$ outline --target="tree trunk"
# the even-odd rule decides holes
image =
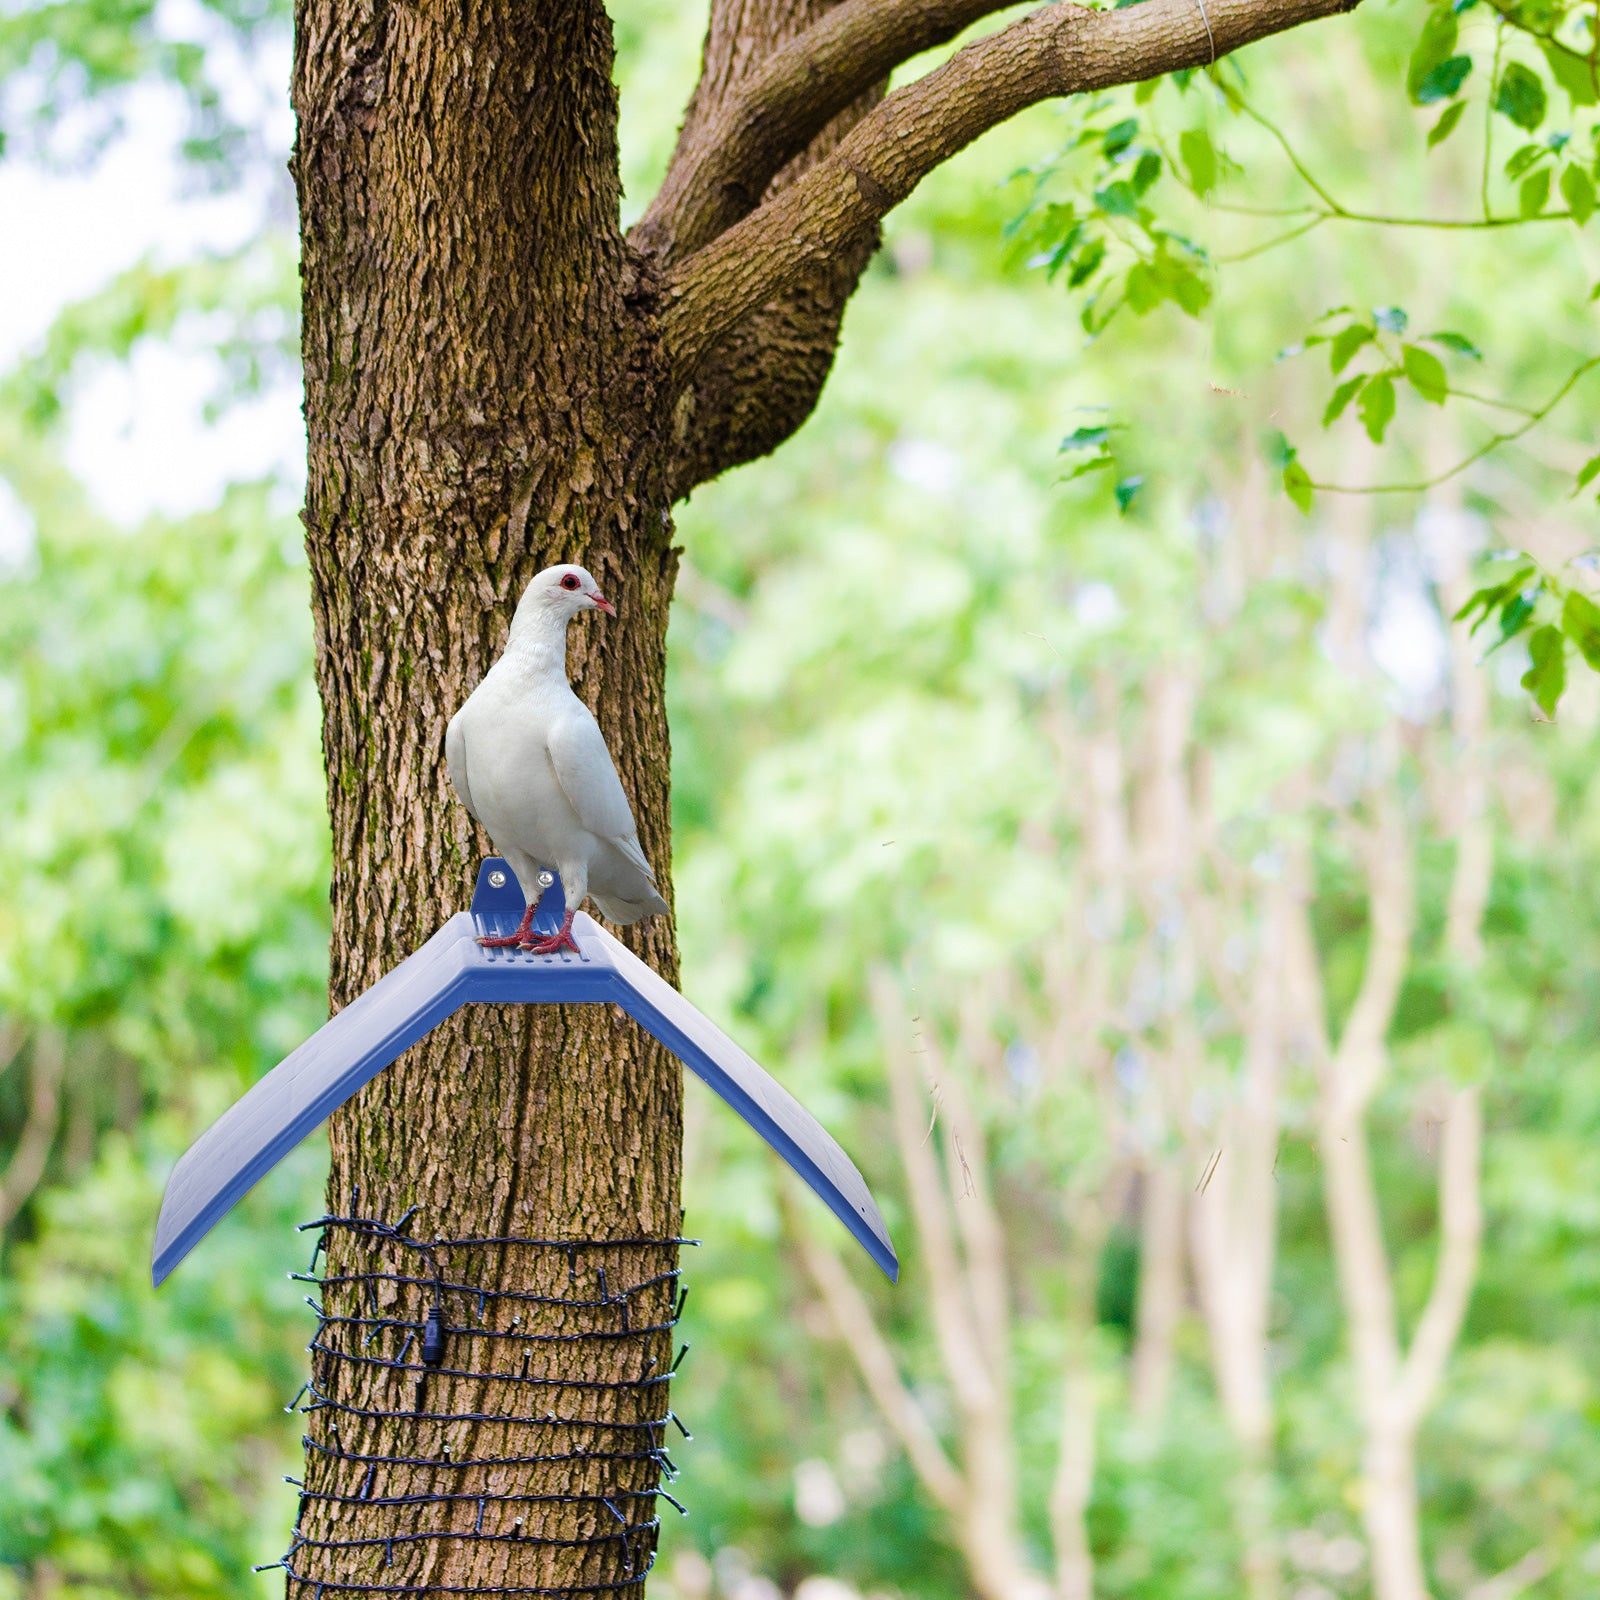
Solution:
[[[1386,1425],[1380,1418],[1371,1421],[1363,1454],[1363,1518],[1368,1534],[1372,1563],[1373,1594],[1384,1600],[1428,1600],[1430,1593],[1422,1563],[1420,1510],[1418,1500],[1412,1429],[1404,1425]]]
[[[1183,1235],[1186,1194],[1185,1178],[1174,1155],[1164,1151],[1155,1153],[1144,1167],[1132,1380],[1132,1408],[1139,1421],[1148,1426],[1160,1425],[1164,1417],[1174,1368],[1177,1335],[1184,1308],[1184,1266]]]
[[[1094,1489],[1098,1417],[1098,1387],[1095,1374],[1096,1288],[1101,1256],[1112,1210],[1093,1197],[1068,1202],[1069,1214],[1065,1269],[1067,1292],[1061,1407],[1057,1468],[1048,1506],[1055,1565],[1054,1600],[1094,1600],[1094,1558],[1087,1519]]]
[[[1206,1322],[1218,1395],[1238,1450],[1233,1496],[1247,1600],[1277,1600],[1282,1584],[1273,1517],[1273,1407],[1270,1368],[1270,1325],[1278,1210],[1276,1170],[1286,1030],[1284,953],[1293,902],[1304,894],[1304,863],[1295,855],[1293,867],[1266,886],[1260,911],[1259,942],[1245,1012],[1244,1060],[1236,1100],[1226,1108],[1218,1132],[1218,1162],[1195,1200],[1191,1222],[1192,1252],[1200,1304]]]
[[[441,761],[444,726],[497,654],[524,583],[551,560],[576,559],[593,570],[621,613],[573,627],[572,674],[598,717],[634,805],[644,848],[665,880],[668,863],[668,749],[664,707],[665,632],[674,571],[649,320],[630,311],[640,272],[620,236],[611,33],[599,0],[538,9],[490,3],[440,13],[370,0],[300,0],[294,78],[304,283],[304,354],[310,466],[306,511],[333,845],[333,1004],[344,1005],[466,904],[484,840],[449,791]],[[612,1007],[469,1008],[416,1046],[333,1119],[329,1212],[393,1221],[416,1205],[412,1237],[662,1240],[575,1256],[500,1246],[440,1257],[442,1278],[485,1288],[486,1298],[444,1292],[445,1356],[417,1388],[419,1342],[397,1327],[325,1323],[314,1362],[303,1509],[290,1559],[289,1593],[634,1588],[654,1535],[620,1541],[608,1497],[631,1524],[648,1525],[662,1431],[639,1423],[665,1415],[665,1384],[638,1381],[670,1367],[669,1332],[551,1341],[548,1336],[618,1329],[617,1291],[673,1271],[680,1214],[681,1077],[676,1063]],[[324,1313],[423,1323],[430,1289],[382,1280],[369,1300],[329,1283]],[[427,1278],[414,1252],[337,1228],[329,1234],[327,1273],[384,1271]],[[633,931],[628,942],[669,979],[677,972],[671,924],[660,917]],[[629,1299],[635,1325],[670,1321],[671,1278]],[[586,1419],[592,1426],[429,1420],[532,1414]],[[505,1292],[612,1301],[601,1311],[504,1297]],[[474,1468],[470,1461],[513,1456],[518,1465]]]

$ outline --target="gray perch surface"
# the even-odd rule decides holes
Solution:
[[[757,1132],[822,1199],[892,1281],[898,1278],[898,1260],[877,1207],[859,1171],[834,1139],[775,1079],[687,1000],[589,917],[580,912],[571,926],[579,950],[541,956],[510,948],[485,950],[476,939],[512,932],[525,910],[521,893],[505,862],[493,857],[481,865],[471,912],[458,913],[421,948],[352,1002],[249,1090],[182,1156],[169,1179],[157,1225],[152,1275],[157,1286],[239,1199],[323,1120],[420,1038],[466,1002],[615,1002],[673,1053]],[[558,878],[543,895],[534,926],[552,933],[561,925],[566,905]]]

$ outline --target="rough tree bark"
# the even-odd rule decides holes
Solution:
[[[334,853],[332,996],[343,1005],[464,903],[483,841],[448,794],[441,757],[443,727],[498,650],[520,587],[550,559],[582,560],[620,604],[618,622],[574,630],[571,666],[617,757],[646,848],[665,880],[669,866],[665,635],[675,567],[669,506],[699,481],[777,446],[810,412],[832,357],[842,307],[874,245],[879,218],[937,163],[1034,100],[1196,66],[1260,36],[1352,7],[1347,0],[1160,0],[1103,14],[1055,4],[964,49],[931,77],[880,99],[889,69],[998,6],[925,0],[713,0],[705,67],[662,198],[630,240],[621,233],[611,30],[600,0],[399,7],[386,0],[298,0],[293,90],[303,248],[304,356],[310,463],[306,510]],[[418,1234],[673,1237],[679,1221],[680,1081],[676,1065],[608,1009],[473,1012],[436,1031],[334,1119],[330,1210],[393,1218],[416,1204]],[[311,1417],[299,1569],[331,1595],[409,1585],[474,1592],[631,1588],[620,1548],[426,1538],[384,1550],[349,1542],[394,1531],[396,1510],[373,1502],[439,1492],[443,1468],[398,1466],[370,1485],[353,1456],[396,1453],[397,1424],[361,1414],[394,1404],[385,1369],[342,1363],[324,1375],[332,1400]],[[589,1492],[602,1482],[651,1488],[655,1466],[620,1449],[626,1430],[594,1429],[583,1460],[525,1465],[500,1492]],[[611,1382],[637,1370],[638,1346],[608,1341],[549,1345],[548,1370],[565,1381]],[[418,1455],[509,1448],[503,1424],[434,1424],[406,1435]],[[509,1409],[505,1385],[430,1379],[430,1411],[493,1413]],[[525,1258],[488,1251],[476,1265],[490,1288],[539,1287]],[[550,1539],[582,1537],[585,1510],[538,1502],[528,1530]],[[671,924],[660,919],[629,938],[669,978],[677,971]],[[471,1502],[410,1509],[412,1531],[470,1526]],[[628,1259],[638,1278],[670,1269],[676,1254],[668,1243]],[[583,1390],[550,1389],[551,1409],[576,1414]],[[353,1265],[353,1241],[334,1235],[331,1270]],[[560,1332],[560,1310],[533,1308],[532,1323]]]

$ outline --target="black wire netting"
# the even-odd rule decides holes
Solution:
[[[417,1238],[415,1206],[392,1224],[373,1217],[327,1215],[300,1227],[317,1235],[308,1269],[290,1276],[315,1288],[310,1377],[287,1409],[307,1416],[305,1476],[290,1546],[281,1559],[254,1570],[284,1569],[289,1600],[362,1594],[601,1595],[638,1588],[655,1560],[659,1500],[685,1510],[661,1485],[679,1476],[666,1448],[669,1427],[690,1435],[667,1403],[668,1385],[689,1346],[672,1355],[672,1336],[687,1297],[677,1259],[688,1238]],[[463,1546],[481,1547],[466,1563]],[[473,1582],[456,1581],[469,1564]]]

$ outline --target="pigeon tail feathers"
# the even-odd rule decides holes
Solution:
[[[590,897],[607,920],[617,925],[629,925],[651,915],[668,913],[669,907],[659,894],[651,894],[647,899],[635,902],[611,898],[591,889]]]

